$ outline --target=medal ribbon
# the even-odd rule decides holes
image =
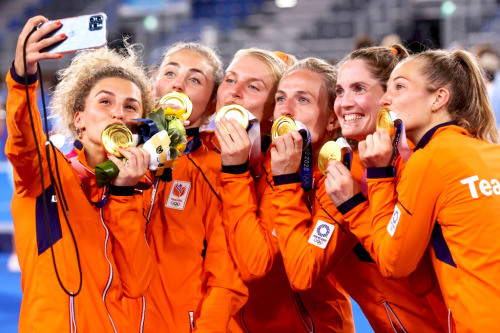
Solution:
[[[310,132],[309,131],[304,124],[298,121],[295,121],[297,128],[297,130],[301,135],[303,139],[303,146],[300,170],[301,187],[306,191],[312,190],[312,184],[313,180],[312,175],[312,149]]]
[[[249,167],[254,165],[261,160],[262,149],[260,128],[260,124],[257,118],[250,112],[248,112],[249,120],[249,125],[247,131],[249,138],[251,142],[251,148],[249,154]]]
[[[340,137],[338,138],[337,138],[336,142],[340,147],[342,155],[342,162],[345,167],[350,170],[352,161],[352,148],[344,137]]]
[[[397,116],[395,112],[389,111],[391,118],[396,125],[396,129],[394,145],[393,160],[393,165],[395,165],[396,160],[398,153],[398,151],[404,163],[406,163],[410,157],[412,153],[409,147],[407,142],[405,129],[403,121]]]
[[[89,202],[93,205],[98,208],[102,208],[106,205],[108,198],[108,190],[107,186],[103,191],[102,199],[96,202],[90,200],[91,193],[91,189],[90,178],[93,173],[82,165],[78,160],[77,156],[70,157],[71,165],[78,175],[81,181],[81,186],[84,194]]]

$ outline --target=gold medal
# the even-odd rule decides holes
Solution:
[[[249,120],[248,111],[243,107],[237,104],[231,104],[221,107],[217,112],[215,120],[216,122],[220,122],[221,117],[225,117],[228,119],[233,118],[237,120],[246,130],[249,124]]]
[[[377,129],[382,128],[387,130],[390,136],[394,136],[395,130],[394,121],[393,121],[389,110],[385,108],[382,108],[379,112],[377,117],[376,128]]]
[[[125,126],[121,124],[110,124],[103,130],[101,138],[103,146],[107,152],[117,157],[124,157],[118,150],[119,147],[124,148],[134,146],[134,142],[132,132]]]
[[[274,122],[271,129],[271,138],[273,142],[277,137],[278,137],[287,133],[292,130],[296,130],[297,126],[294,120],[288,116],[282,116],[277,119]]]
[[[342,162],[343,157],[342,150],[340,146],[337,142],[333,141],[327,141],[322,147],[319,153],[318,160],[318,167],[320,171],[323,175],[326,175],[326,169],[329,161],[338,161]]]
[[[158,105],[171,104],[185,111],[181,116],[183,121],[187,120],[190,116],[192,112],[193,105],[190,99],[186,94],[176,91],[172,91],[161,98]]]

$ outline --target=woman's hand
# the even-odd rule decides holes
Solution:
[[[128,160],[124,162],[112,155],[109,155],[109,159],[113,161],[117,166],[119,170],[118,176],[111,183],[116,186],[135,186],[142,178],[146,173],[148,169],[150,158],[150,154],[142,148],[133,147],[129,147],[125,149],[119,148],[119,152]]]
[[[360,142],[358,146],[360,157],[361,160],[366,167],[383,167],[390,166],[392,161],[393,149],[393,145],[392,140],[387,130],[383,129],[379,129],[372,135],[368,135],[365,140]]]
[[[289,174],[295,173],[299,171],[301,162],[303,141],[302,137],[298,131],[290,131],[290,132],[275,139],[271,148],[271,162],[272,172],[274,176]]]
[[[329,197],[335,206],[337,207],[344,203],[355,195],[360,192],[359,184],[354,179],[350,171],[339,161],[329,161],[326,171],[325,189]]]
[[[61,22],[57,21],[41,28],[34,32],[29,38],[26,45],[27,75],[34,75],[37,71],[37,62],[46,59],[58,59],[62,57],[62,54],[57,54],[46,52],[39,52],[44,48],[66,39],[66,34],[57,34],[51,37],[43,39],[41,38],[49,33],[61,27]],[[42,16],[36,16],[28,20],[21,33],[18,38],[14,66],[15,72],[22,77],[25,75],[23,60],[23,46],[26,38],[31,31],[40,24],[48,21],[48,19]]]
[[[221,161],[224,166],[240,165],[245,163],[249,158],[249,154],[251,147],[251,142],[245,128],[233,118],[227,119],[226,117],[222,117],[220,122],[215,122],[216,128],[215,133],[220,144],[221,148]]]

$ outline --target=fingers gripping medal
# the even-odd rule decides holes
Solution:
[[[175,113],[182,121],[186,121],[190,116],[192,112],[193,105],[190,99],[186,94],[176,91],[172,91],[161,98],[158,105],[171,104],[179,108]]]
[[[106,151],[111,154],[117,157],[123,157],[123,155],[119,152],[118,148],[125,148],[129,147],[134,146],[134,139],[132,133],[126,126],[119,124],[109,124],[103,131],[101,137],[102,143]]]
[[[233,118],[245,128],[248,134],[249,138],[251,142],[251,149],[249,155],[249,163],[251,167],[256,161],[259,161],[261,153],[261,147],[260,128],[258,119],[250,112],[243,107],[237,104],[231,104],[222,107],[217,111],[213,126],[215,129],[215,122],[220,122],[222,117],[224,117],[228,119]],[[230,135],[229,131],[225,127],[221,122],[221,124],[226,132]]]
[[[126,126],[119,124],[110,124],[102,132],[101,138],[104,149],[109,153],[123,160],[125,159],[119,151],[119,148],[127,148],[135,145],[132,133]],[[102,187],[118,176],[119,170],[117,166],[110,160],[109,160],[100,164],[95,167],[95,174],[98,187]]]
[[[377,130],[381,128],[386,129],[393,140],[394,144],[393,152],[393,163],[395,163],[398,153],[399,153],[404,163],[408,160],[411,155],[411,151],[407,143],[405,130],[404,125],[402,121],[397,115],[394,111],[389,110],[383,107],[379,112],[377,118],[376,128]]]
[[[303,139],[303,148],[302,152],[300,176],[303,190],[307,191],[312,188],[312,150],[310,133],[306,126],[299,121],[295,121],[291,118],[287,116],[282,116],[277,119],[274,122],[271,129],[271,138],[273,142],[278,137],[287,133],[292,130],[297,130],[301,135]]]
[[[224,117],[228,119],[233,118],[239,123],[246,129],[248,128],[249,124],[249,118],[248,111],[240,105],[234,104],[224,106],[218,110],[216,116],[215,121],[220,123],[221,118]],[[224,128],[228,134],[230,134],[227,130],[223,125]]]
[[[350,146],[347,142],[344,137],[340,137],[335,141],[329,141],[324,144],[321,149],[319,153],[318,162],[318,167],[322,174],[326,176],[326,170],[327,166],[330,161],[339,161],[345,165],[349,170],[351,165],[352,154],[352,150]]]

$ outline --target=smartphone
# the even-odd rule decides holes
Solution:
[[[60,28],[44,36],[43,39],[64,33],[68,37],[64,40],[54,44],[41,50],[41,52],[59,53],[62,54],[77,52],[78,50],[99,48],[105,46],[107,42],[106,35],[106,24],[107,16],[103,13],[95,13],[97,14],[85,15],[61,19],[59,20],[62,23]],[[40,28],[50,23],[56,21],[50,21],[38,26]]]

